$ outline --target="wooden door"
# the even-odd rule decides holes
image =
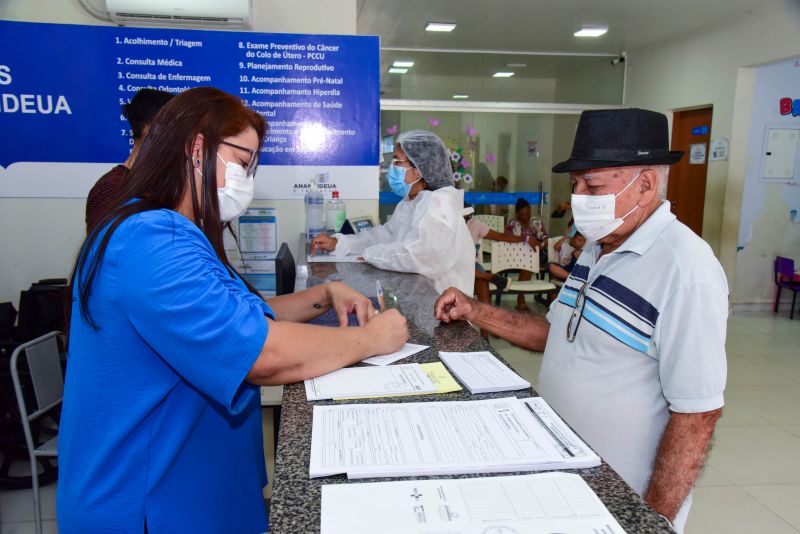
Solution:
[[[703,217],[710,136],[712,121],[712,107],[673,112],[672,135],[672,150],[684,150],[684,155],[680,162],[672,166],[669,177],[667,197],[671,204],[672,211],[678,219],[699,235],[702,235]]]

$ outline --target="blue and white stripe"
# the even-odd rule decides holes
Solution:
[[[647,355],[649,350],[659,312],[650,302],[620,283],[606,276],[600,275],[585,289],[582,315],[587,321],[626,345]],[[588,277],[589,271],[588,267],[575,265],[583,268],[572,272],[559,295],[558,302],[575,309],[578,295]]]

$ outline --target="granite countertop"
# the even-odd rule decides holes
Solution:
[[[320,532],[321,485],[348,483],[346,475],[309,479],[309,471],[313,406],[330,404],[334,401],[307,402],[303,383],[296,383],[285,386],[270,511],[270,532],[277,534]],[[366,264],[344,263],[309,263],[308,287],[331,280],[341,280],[368,296],[375,296],[375,279],[380,280],[385,292],[392,291],[397,296],[400,310],[409,320],[409,342],[430,345],[429,349],[405,359],[404,363],[425,363],[439,361],[438,351],[467,351],[488,350],[507,364],[477,332],[464,322],[441,324],[433,318],[433,305],[437,295],[431,283],[419,275],[382,271]],[[604,461],[600,467],[568,471],[580,474],[592,488],[625,530],[630,533],[674,532]],[[533,390],[472,395],[465,389],[459,392],[429,396],[416,396],[347,401],[353,403],[441,401],[500,398],[515,395],[521,398],[533,395]],[[330,311],[313,322],[321,324],[339,325],[335,315]],[[411,478],[463,478],[495,475],[459,475]],[[402,479],[365,479],[356,482],[388,481]]]

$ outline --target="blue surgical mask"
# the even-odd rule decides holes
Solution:
[[[421,179],[421,178],[409,184],[405,182],[406,168],[394,165],[390,165],[387,175],[387,180],[392,192],[402,198],[406,198],[413,185]]]

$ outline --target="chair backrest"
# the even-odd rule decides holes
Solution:
[[[539,249],[530,247],[527,243],[518,243],[494,242],[492,245],[492,272],[499,273],[508,270],[523,270],[535,273],[539,273]]]
[[[505,218],[501,215],[479,214],[473,216],[488,226],[492,230],[499,233],[504,233],[505,229]],[[481,247],[479,255],[479,262],[483,262],[483,255],[485,252],[491,254],[493,240],[487,239],[481,239]]]
[[[492,230],[503,234],[505,227],[505,218],[501,215],[478,214],[473,216],[488,226]]]
[[[791,279],[794,274],[794,261],[789,258],[777,256],[774,262],[774,272],[776,275],[780,275]]]
[[[62,400],[64,387],[59,351],[58,338],[59,332],[51,332],[19,346],[13,353],[11,359],[11,372],[22,418],[31,421],[57,404]],[[19,365],[19,359],[24,355],[27,364],[31,382],[33,386],[36,405],[36,410],[29,411],[25,401],[25,396],[20,378]]]
[[[293,293],[295,288],[296,270],[295,261],[287,244],[284,241],[281,245],[275,258],[276,276],[276,295],[281,295]]]
[[[51,279],[32,284],[30,288],[20,292],[18,323],[16,336],[19,341],[28,341],[55,330],[63,330],[65,325],[65,316],[67,297],[67,286],[64,279]]]

